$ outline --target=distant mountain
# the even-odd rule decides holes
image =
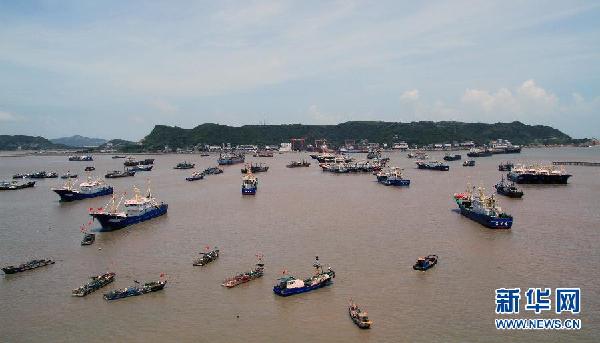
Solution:
[[[487,144],[491,140],[500,138],[507,139],[515,144],[562,144],[572,142],[571,137],[552,127],[540,125],[527,125],[517,121],[510,123],[469,123],[445,121],[441,122],[424,121],[407,123],[372,121],[353,121],[334,125],[305,125],[299,124],[277,125],[249,125],[237,127],[208,123],[200,125],[192,129],[158,125],[142,141],[144,149],[158,150],[168,146],[172,148],[183,148],[201,144],[219,144],[223,143],[268,145],[289,142],[291,138],[304,138],[307,144],[313,144],[315,139],[326,139],[330,145],[341,146],[346,139],[358,140],[366,139],[371,142],[390,143],[397,141],[405,141],[410,144],[422,145],[426,144],[459,142],[472,140],[479,144]]]
[[[142,148],[140,143],[119,139],[113,139],[99,146],[97,150],[108,150],[112,149],[123,152],[141,152]]]
[[[79,135],[75,135],[70,137],[65,137],[53,139],[50,139],[51,142],[68,146],[73,147],[96,147],[101,145],[107,142],[107,140],[98,138],[92,138],[86,137]]]
[[[54,149],[60,149],[67,148],[67,146],[61,144],[57,144],[50,141],[43,137],[36,136],[16,135],[0,135],[0,150],[15,150],[19,149],[26,150]]]

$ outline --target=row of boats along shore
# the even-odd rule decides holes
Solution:
[[[64,186],[51,189],[64,201],[73,201],[102,196],[113,195],[104,208],[90,208],[88,214],[100,223],[99,231],[110,231],[126,227],[164,215],[168,212],[168,204],[161,202],[155,197],[150,188],[143,194],[135,187],[131,199],[115,198],[113,186],[106,184],[102,179],[89,177],[77,186],[73,177],[67,177]],[[403,176],[403,168],[388,165],[390,159],[376,152],[369,154],[366,160],[357,161],[347,155],[324,153],[311,155],[323,172],[340,174],[353,173],[374,174],[377,182],[387,186],[410,187],[411,181]],[[486,194],[484,188],[467,185],[467,190],[452,195],[459,211],[465,217],[492,229],[511,229],[514,217],[502,210],[495,194]],[[499,171],[508,172],[494,187],[499,195],[517,198],[523,197],[524,193],[517,184],[566,184],[571,175],[558,168],[538,165],[517,165],[507,162],[498,166]],[[331,267],[324,268],[317,257],[313,265],[314,271],[309,277],[300,278],[284,273],[273,286],[273,293],[284,297],[312,291],[332,284],[336,274]],[[158,280],[142,283],[134,281],[134,285],[123,289],[116,289],[104,294],[103,298],[109,301],[142,295],[163,290],[167,284],[166,276],[162,273]],[[269,172],[269,166],[263,163],[250,163],[241,168],[242,179],[241,190],[242,195],[257,195],[258,180],[255,174]],[[256,264],[248,270],[226,278],[220,284],[229,289],[265,276],[265,266],[262,255],[258,254]],[[195,172],[184,180],[191,181],[203,179],[207,175],[224,173],[222,166],[246,163],[244,154],[220,154],[217,162],[218,166]],[[93,276],[83,285],[71,291],[73,296],[84,297],[112,283],[116,277],[116,273],[110,271],[100,275]],[[351,319],[359,328],[370,328],[372,323],[367,313],[351,300],[347,310]],[[55,264],[53,260],[37,259],[17,266],[8,266],[1,269],[7,274],[19,273]],[[221,253],[219,249],[206,247],[192,262],[192,266],[203,267],[218,260]],[[426,161],[428,156],[420,155],[416,164],[418,169],[427,169],[447,172],[451,166],[437,161]],[[431,254],[417,259],[412,268],[417,271],[426,271],[438,264],[438,255]],[[125,161],[125,167],[153,166],[154,159],[136,161],[130,158]],[[92,245],[96,234],[88,232],[84,225],[81,230],[84,235],[81,245]],[[310,161],[289,161],[287,168],[310,167]],[[173,169],[195,169],[195,163],[184,161],[175,165]],[[446,155],[444,161],[457,161],[461,159],[460,155]],[[2,182],[3,187],[19,187],[18,182]],[[135,170],[125,168],[124,172],[135,174]],[[56,173],[43,172],[48,175],[53,179]],[[28,178],[28,174],[20,174],[15,176]]]

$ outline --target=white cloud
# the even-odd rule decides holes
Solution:
[[[411,90],[409,90],[404,92],[400,97],[401,101],[405,102],[409,102],[418,100],[419,98],[419,90],[415,89]]]
[[[173,114],[177,112],[179,110],[177,106],[174,105],[163,99],[155,99],[151,101],[150,100],[149,105],[164,114]]]
[[[0,122],[8,122],[19,121],[23,119],[22,117],[14,114],[10,112],[0,110]]]

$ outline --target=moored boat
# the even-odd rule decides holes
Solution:
[[[175,169],[191,169],[195,168],[195,164],[185,161],[177,164],[174,168]]]
[[[79,176],[76,174],[72,174],[69,172],[67,172],[67,173],[60,176],[61,179],[68,179],[72,178],[75,179]]]
[[[519,198],[523,197],[524,193],[515,186],[514,182],[513,181],[510,185],[509,183],[505,181],[504,177],[502,177],[501,181],[498,182],[494,187],[496,190],[498,194],[504,195],[513,198]]]
[[[40,171],[41,172],[37,172],[30,174],[27,175],[28,178],[38,179],[53,178],[58,178],[58,174],[56,172]]]
[[[372,322],[369,318],[367,312],[360,309],[354,302],[350,301],[349,307],[348,312],[349,310],[349,315],[352,320],[359,328],[364,329],[370,329]]]
[[[95,242],[95,234],[91,233],[85,233],[81,243],[82,246],[91,245]]]
[[[79,156],[73,155],[71,156],[69,156],[68,159],[70,161],[93,161],[93,157],[90,155],[83,155]]]
[[[222,286],[229,288],[232,288],[241,284],[246,283],[255,279],[262,277],[264,274],[264,264],[262,260],[262,255],[258,255],[258,261],[255,266],[255,267],[250,270],[246,272],[240,273],[232,277],[228,278],[223,281]]]
[[[95,169],[95,167],[91,166],[86,166],[84,170],[85,171],[94,171]]]
[[[429,255],[425,257],[419,257],[415,264],[413,265],[413,269],[416,270],[425,271],[431,268],[437,264],[438,260],[438,256],[436,255]]]
[[[378,182],[383,184],[387,186],[410,186],[410,180],[404,179],[402,173],[402,169],[398,167],[392,167],[388,169],[380,171],[376,175]]]
[[[462,165],[464,166],[462,167],[470,167],[475,166],[475,160],[465,160]]]
[[[314,264],[315,272],[312,276],[304,280],[291,276],[286,276],[278,279],[277,283],[273,288],[274,293],[280,296],[288,296],[311,291],[331,284],[333,279],[335,276],[335,272],[329,267],[325,271],[322,267],[317,256]]]
[[[204,178],[204,172],[195,172],[190,176],[185,178],[187,182],[188,181],[192,181],[201,180]]]
[[[491,150],[488,149],[472,148],[467,154],[468,157],[487,157],[492,156],[492,154]]]
[[[115,171],[110,171],[105,174],[105,178],[115,178],[130,177],[134,176],[136,172],[132,170],[125,170],[121,171],[113,170]]]
[[[436,161],[430,162],[419,161],[417,162],[416,162],[418,169],[425,169],[443,171],[447,171],[449,170],[449,166],[440,162]]]
[[[452,155],[448,154],[446,154],[443,159],[446,161],[452,161],[461,160],[462,156],[459,154]]]
[[[301,161],[292,161],[285,166],[288,168],[306,167],[309,167],[311,163],[304,160]]]
[[[35,259],[18,266],[9,266],[1,268],[5,274],[13,274],[30,270],[35,269],[49,265],[54,264],[55,261],[48,259],[43,259],[39,260]]]
[[[245,160],[245,155],[242,153],[227,153],[225,154],[220,154],[220,155],[217,161],[219,165],[230,165],[239,163],[243,163]]]
[[[454,194],[454,199],[459,207],[461,214],[466,217],[492,229],[511,229],[513,222],[513,218],[510,214],[504,213],[498,204],[494,195],[486,196],[482,187],[479,187],[476,192],[468,187],[466,192]]]
[[[519,184],[567,184],[569,178],[573,175],[565,173],[564,169],[559,169],[553,166],[528,166],[520,165],[514,167],[507,175],[508,179]]]
[[[113,187],[105,183],[99,179],[93,180],[89,176],[87,181],[80,184],[78,188],[75,188],[73,182],[69,180],[60,188],[52,188],[51,190],[58,194],[62,201],[71,201],[84,199],[113,194]]]
[[[501,171],[511,171],[514,166],[515,165],[511,162],[503,162],[498,166],[498,170]]]
[[[132,171],[150,171],[153,169],[154,165],[150,164],[146,165],[139,164],[128,168],[127,169],[127,170]]]
[[[12,181],[10,182],[6,181],[2,181],[1,183],[0,181],[0,190],[16,190],[26,188],[30,188],[35,186],[35,181],[31,181],[23,182],[20,183],[16,181]]]
[[[214,175],[223,173],[223,169],[222,169],[218,167],[208,167],[210,168],[206,168],[203,172],[204,175]]]
[[[132,157],[128,157],[124,162],[124,166],[128,166],[129,167],[139,165],[150,165],[154,163],[154,159],[146,159],[138,161],[134,158]]]
[[[212,250],[211,251],[209,247],[206,247],[207,252],[200,252],[200,257],[194,260],[193,262],[193,266],[203,266],[215,260],[219,257],[219,251],[218,247],[216,247]]]
[[[270,167],[261,163],[259,164],[250,164],[250,166],[246,165],[245,167],[241,169],[241,172],[242,174],[246,174],[249,166],[252,173],[263,172],[267,172],[269,168]]]
[[[125,156],[119,155],[115,155],[111,157],[113,158],[111,159],[124,159],[127,157]]]
[[[149,187],[145,196],[141,196],[138,188],[134,187],[134,197],[124,201],[125,211],[120,211],[119,206],[123,200],[122,197],[117,204],[113,195],[111,202],[107,205],[107,209],[100,208],[96,210],[90,207],[90,216],[99,221],[104,231],[108,231],[121,228],[155,218],[166,214],[168,209],[168,205],[164,203],[158,203],[152,194]]]
[[[127,287],[128,288],[114,290],[108,293],[104,294],[104,299],[109,301],[114,300],[125,298],[133,296],[137,296],[158,291],[163,290],[167,282],[166,280],[159,280],[145,283],[139,287],[139,283],[135,282],[137,284],[135,286]]]
[[[87,283],[73,290],[72,293],[73,296],[83,297],[104,287],[109,284],[113,282],[116,274],[113,272],[108,272],[101,275],[94,276],[90,277],[90,281]]]
[[[243,195],[255,195],[257,190],[258,181],[251,171],[248,171],[242,178],[242,186],[241,190]]]

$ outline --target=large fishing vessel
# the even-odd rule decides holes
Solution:
[[[279,279],[277,283],[273,288],[274,293],[281,296],[287,296],[311,291],[328,285],[332,283],[332,279],[335,277],[335,273],[329,266],[326,271],[322,267],[317,256],[314,264],[315,272],[311,277],[304,280],[296,278],[292,276],[286,276]]]
[[[241,190],[243,195],[254,195],[256,194],[258,182],[257,179],[251,171],[248,171],[242,178],[242,186]]]
[[[489,228],[496,229],[510,229],[513,223],[513,217],[503,211],[498,204],[494,195],[486,196],[482,187],[479,187],[476,192],[474,188],[467,187],[466,191],[462,193],[458,193],[454,194],[454,198],[460,210],[461,214]]]
[[[227,153],[225,154],[220,154],[218,160],[218,164],[221,165],[230,165],[239,163],[243,163],[245,161],[245,157],[243,153]]]
[[[502,177],[501,181],[497,183],[494,187],[496,189],[497,193],[503,195],[514,198],[519,198],[523,197],[524,194],[522,190],[517,189],[517,188],[514,183],[510,184],[509,183],[505,181],[504,177]]]
[[[113,187],[105,183],[99,179],[94,180],[90,177],[88,177],[87,181],[80,184],[78,188],[74,188],[74,182],[69,179],[66,182],[61,188],[52,188],[52,190],[59,195],[62,201],[71,201],[84,199],[107,195],[113,194]]]
[[[400,186],[410,186],[410,180],[404,179],[402,173],[402,169],[398,167],[392,167],[387,170],[382,170],[376,174],[378,182],[385,185]]]
[[[569,178],[573,175],[565,173],[564,169],[559,169],[553,166],[531,166],[517,165],[519,166],[514,166],[507,176],[508,179],[519,184],[567,184]]]
[[[90,214],[94,219],[98,219],[102,227],[102,231],[109,231],[122,228],[131,225],[144,221],[149,220],[167,213],[168,205],[163,203],[158,203],[151,193],[149,186],[145,196],[141,196],[138,188],[134,186],[134,197],[124,202],[125,211],[120,211],[119,207],[124,198],[122,196],[117,204],[113,195],[111,202],[107,205],[107,209],[100,208],[96,210],[90,208]]]
[[[18,266],[9,266],[1,268],[5,274],[13,274],[39,268],[45,266],[50,265],[55,263],[55,261],[48,259],[43,259],[39,260],[35,259],[25,263]]]
[[[467,154],[468,157],[488,157],[492,155],[492,151],[487,149],[472,148]]]
[[[125,160],[124,165],[124,166],[128,166],[145,165],[151,165],[154,163],[154,159],[146,159],[138,161],[134,158],[133,157],[129,157]]]

